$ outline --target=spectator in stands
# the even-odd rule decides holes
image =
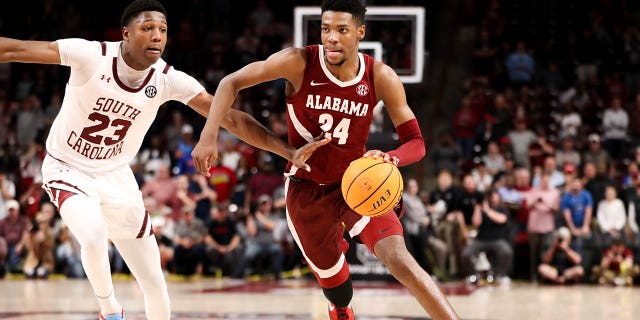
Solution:
[[[172,239],[173,233],[171,234],[167,233],[167,227],[169,223],[174,221],[170,219],[167,219],[163,216],[156,216],[151,219],[151,221],[155,237],[158,245],[160,256],[160,262],[163,273],[167,273],[173,270],[173,262],[175,253],[174,249],[175,245]],[[173,225],[170,226],[173,228]]]
[[[481,160],[476,163],[475,167],[471,170],[471,174],[474,180],[476,185],[479,192],[486,192],[490,188],[493,181],[493,176],[488,170],[485,163]]]
[[[85,273],[81,261],[80,245],[75,237],[70,231],[66,225],[62,225],[58,233],[57,244],[55,251],[56,269],[69,278],[85,278]]]
[[[591,193],[583,188],[583,182],[579,179],[574,179],[570,187],[570,191],[562,195],[560,209],[564,218],[564,222],[571,232],[572,238],[572,247],[583,257],[584,242],[591,239],[591,223],[593,211],[593,202]]]
[[[536,140],[532,142],[529,146],[527,151],[529,158],[529,166],[536,174],[540,169],[540,168],[544,169],[546,159],[550,156],[554,156],[556,151],[554,143],[550,141],[547,132],[541,126],[537,126],[537,134]]]
[[[532,184],[535,188],[536,187],[540,186],[540,182],[541,174],[544,173],[548,174],[550,178],[550,183],[552,187],[557,188],[565,184],[563,172],[559,171],[556,165],[556,157],[552,155],[548,155],[550,156],[545,157],[543,166],[540,172],[536,173],[533,179]]]
[[[171,151],[172,160],[178,160],[174,158],[174,152],[178,147],[183,135],[182,130],[185,124],[186,124],[183,113],[179,110],[174,110],[171,115],[171,121],[166,125],[164,132],[165,138],[167,142],[167,149]]]
[[[628,115],[629,121],[628,131],[630,138],[632,146],[636,147],[640,146],[640,91],[637,91],[633,98],[633,101],[627,106],[626,110]],[[637,84],[640,85],[640,80]]]
[[[43,124],[42,101],[34,94],[29,94],[25,98],[20,100],[20,108],[16,115],[15,126],[16,124],[16,137],[18,145],[25,151],[37,137],[38,131],[42,129]]]
[[[606,164],[610,162],[610,157],[607,151],[602,148],[601,140],[600,136],[596,133],[591,133],[588,137],[588,149],[583,153],[582,158],[583,164],[590,162],[594,164],[602,163]]]
[[[193,137],[194,133],[193,128],[190,124],[183,124],[181,131],[182,135],[179,141],[177,147],[173,151],[176,162],[173,170],[176,175],[181,174],[190,174],[195,173],[195,168],[193,163],[193,159],[191,155],[195,142]]]
[[[207,231],[205,224],[198,218],[195,215],[194,207],[185,206],[182,210],[182,216],[175,226],[174,249],[174,262],[175,272],[180,275],[202,275],[203,262],[205,257],[204,248],[204,237]]]
[[[627,155],[625,146],[628,139],[627,132],[629,122],[629,118],[627,112],[623,107],[623,100],[619,97],[613,97],[611,100],[610,108],[606,109],[602,118],[603,142],[605,148],[613,159],[618,160],[623,160]]]
[[[562,115],[559,118],[559,132],[558,136],[560,139],[573,138],[577,138],[582,131],[582,117],[579,112],[577,112],[576,108],[572,100],[568,100],[564,107]]]
[[[549,91],[557,93],[566,88],[567,82],[563,73],[559,70],[558,63],[554,61],[550,61],[545,69],[539,72],[537,76],[537,84],[541,87]]]
[[[624,245],[623,239],[615,237],[610,245],[605,248],[601,262],[599,266],[594,266],[593,274],[598,277],[598,283],[602,285],[615,285],[620,286],[624,285],[629,286],[633,285],[633,279],[640,274],[640,266],[634,263],[634,257],[632,251]]]
[[[613,239],[620,239],[624,236],[623,229],[626,223],[626,217],[624,204],[620,198],[619,200],[616,188],[612,185],[608,185],[605,190],[605,197],[598,202],[596,213],[602,247],[611,247]]]
[[[584,169],[583,183],[584,189],[588,191],[591,195],[593,202],[595,211],[595,207],[605,196],[605,189],[609,186],[618,184],[615,180],[609,177],[608,170],[608,164],[600,163],[594,166],[594,165],[585,164]],[[598,212],[594,212],[595,215]]]
[[[555,161],[558,168],[562,168],[566,164],[571,164],[578,168],[581,164],[581,155],[575,147],[575,141],[573,137],[567,137],[562,140],[562,145],[560,149],[556,151],[555,156]]]
[[[19,191],[18,199],[24,210],[24,214],[31,218],[33,218],[39,209],[39,205],[45,190],[41,188],[42,184],[42,164],[46,152],[43,143],[44,139],[38,135],[29,145],[26,151],[20,157],[20,178],[18,186]]]
[[[221,158],[214,160],[210,169],[210,176],[208,179],[208,184],[217,193],[217,202],[224,205],[229,205],[234,189],[238,182],[236,172],[231,168],[224,165],[225,154]]]
[[[431,223],[431,216],[418,194],[420,189],[418,183],[415,178],[409,178],[406,183],[406,189],[402,196],[405,212],[401,219],[405,233],[405,240],[407,247],[418,263],[423,269],[433,275],[435,269],[429,262],[425,250],[426,249],[430,250],[433,256],[440,273],[446,271],[446,258],[448,251],[446,243],[435,236],[435,231]]]
[[[195,202],[195,215],[206,224],[208,224],[210,217],[210,213],[211,207],[216,205],[218,193],[209,185],[207,177],[196,174],[188,175],[189,182],[188,183],[188,191],[191,195],[191,199]]]
[[[134,161],[143,166],[143,173],[144,181],[148,181],[156,178],[161,167],[171,167],[171,155],[167,147],[167,143],[163,135],[159,134],[152,134],[149,139],[149,145],[142,148],[138,155]]]
[[[24,233],[22,241],[24,244],[24,248],[26,255],[23,266],[23,272],[28,279],[46,279],[54,268],[54,256],[55,236],[53,231],[50,226],[51,218],[40,211],[35,217],[34,222],[30,230]]]
[[[454,114],[453,121],[453,131],[454,137],[460,148],[463,158],[468,160],[472,158],[473,147],[475,143],[475,132],[479,122],[480,122],[478,115],[475,110],[471,108],[471,100],[469,96],[464,96],[461,100],[461,105]]]
[[[487,146],[487,153],[481,157],[486,167],[488,172],[493,176],[499,172],[505,170],[505,160],[504,156],[500,153],[500,149],[497,141],[490,141]]]
[[[486,252],[491,262],[491,267],[498,280],[501,285],[510,285],[510,280],[508,273],[510,268],[513,255],[513,250],[507,239],[507,229],[508,213],[507,209],[501,206],[501,200],[497,191],[491,189],[486,195],[478,209],[474,211],[472,218],[472,224],[478,231],[476,237],[469,242],[462,252],[465,269],[465,275],[468,276],[474,273],[472,260],[481,252]]]
[[[540,177],[540,181],[539,185],[531,189],[526,195],[526,204],[529,210],[527,225],[527,230],[529,246],[530,270],[530,276],[533,281],[537,281],[538,268],[543,247],[547,247],[550,245],[555,227],[555,222],[560,203],[560,191],[552,186],[550,181],[552,176],[549,173],[543,172]]]
[[[580,281],[584,275],[584,269],[581,264],[582,258],[580,254],[572,249],[570,245],[571,239],[571,233],[566,227],[562,227],[554,232],[554,237],[550,245],[545,251],[542,256],[542,262],[538,268],[538,272],[543,281],[559,284],[572,283]]]
[[[497,52],[497,44],[495,40],[491,35],[487,29],[480,29],[478,38],[473,45],[472,58],[472,66],[474,75],[484,78],[488,78],[490,76],[494,69],[495,60]]]
[[[599,50],[600,46],[594,36],[591,28],[587,27],[581,31],[581,36],[577,39],[575,47],[576,72],[578,83],[585,83],[592,79],[596,79],[599,73],[598,66],[601,63],[599,55]]]
[[[566,192],[570,192],[570,188],[573,180],[575,179],[579,179],[576,167],[572,164],[565,164],[562,168],[562,173],[564,177],[564,184],[558,188],[562,194]]]
[[[145,182],[141,189],[142,196],[145,198],[150,196],[154,198],[157,205],[160,206],[164,206],[173,207],[173,199],[176,192],[176,186],[174,180],[171,175],[170,167],[163,163],[158,169],[156,177]],[[173,217],[177,219],[177,215]]]
[[[493,129],[496,137],[500,138],[507,135],[512,125],[512,114],[508,99],[506,97],[503,93],[496,93],[493,100],[493,105],[489,112],[489,114],[491,117],[493,125]]]
[[[12,199],[7,202],[8,216],[1,220],[0,221],[0,243],[4,242],[6,248],[5,260],[0,261],[0,269],[3,269],[7,272],[22,272],[19,267],[21,262],[24,251],[24,239],[23,235],[31,229],[32,225],[28,217],[22,214],[19,203],[14,199]],[[4,245],[0,244],[0,248]]]
[[[278,220],[283,218],[273,215],[273,205],[271,196],[264,194],[258,197],[256,209],[246,217],[247,238],[245,240],[245,244],[244,261],[247,266],[255,266],[261,262],[261,259],[271,262],[271,271],[274,275],[276,280],[280,280],[284,262],[284,255],[283,248],[274,239],[274,229],[278,224]],[[246,269],[241,267],[242,272]]]
[[[536,62],[532,55],[527,50],[525,42],[521,40],[516,42],[516,49],[506,57],[505,66],[512,84],[518,87],[522,85],[531,83],[535,74],[536,68]]]
[[[514,121],[514,129],[509,131],[507,135],[511,144],[514,159],[517,166],[528,167],[530,166],[529,155],[528,151],[531,144],[537,141],[538,137],[534,132],[527,128],[526,120],[522,118],[519,118]]]
[[[456,201],[456,212],[453,213],[464,238],[467,240],[474,237],[477,226],[474,225],[472,219],[474,212],[481,209],[482,203],[484,199],[484,194],[478,191],[473,175],[469,174],[465,174],[462,178],[462,187],[458,193]]]
[[[241,266],[244,265],[244,248],[240,234],[237,229],[236,223],[231,217],[228,212],[227,205],[220,204],[211,208],[211,219],[208,226],[208,232],[205,237],[206,251],[206,264],[205,274],[215,274],[215,270],[220,270],[222,275],[230,275],[235,278],[240,278],[244,275]]]
[[[275,170],[274,157],[269,151],[260,150],[258,154],[257,171],[249,177],[245,193],[244,208],[245,212],[252,212],[256,207],[259,198],[263,195],[272,196],[277,188],[284,183],[281,175]]]
[[[430,223],[436,231],[437,237],[444,240],[449,249],[448,262],[448,275],[454,275],[459,271],[460,267],[459,257],[460,251],[460,240],[461,235],[458,222],[454,219],[448,217],[454,217],[457,205],[458,189],[453,186],[453,177],[451,171],[443,170],[438,173],[437,180],[437,188],[430,193],[427,209],[431,214],[431,219]]]
[[[464,158],[461,149],[454,141],[450,132],[441,132],[439,135],[437,140],[431,148],[430,152],[430,156],[433,166],[433,171],[437,174],[443,170],[447,171],[454,175],[457,175],[459,171],[459,166]]]
[[[627,169],[626,171],[623,175],[621,183],[621,188],[624,189],[631,187],[634,185],[636,180],[640,178],[640,169],[638,163],[639,162],[632,161],[627,165]],[[635,153],[636,153],[640,152],[638,148],[636,148]]]
[[[16,195],[16,187],[14,182],[9,178],[8,173],[6,169],[3,165],[0,165],[0,220],[4,219],[8,214],[8,204],[9,200],[14,199]]]

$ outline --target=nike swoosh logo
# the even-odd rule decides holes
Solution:
[[[314,82],[314,81],[313,79],[310,83],[311,86],[319,86],[329,84],[327,83],[320,83]]]
[[[379,234],[383,234],[384,233],[390,229],[390,227],[386,227],[388,228],[384,228],[379,230]]]
[[[329,307],[329,311],[333,311],[335,308],[333,304],[330,304]]]

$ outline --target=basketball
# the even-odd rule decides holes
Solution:
[[[343,174],[341,185],[342,195],[349,207],[360,215],[373,217],[384,214],[392,210],[398,203],[402,195],[403,187],[403,179],[397,167],[390,163],[382,161],[382,158],[374,159],[370,157],[362,157],[352,162]]]

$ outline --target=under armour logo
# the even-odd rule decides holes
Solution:
[[[110,82],[111,78],[112,77],[107,77],[104,75],[103,74],[100,80],[105,80],[106,77],[106,82]]]

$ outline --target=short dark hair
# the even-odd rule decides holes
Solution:
[[[125,27],[136,17],[142,12],[149,11],[155,11],[159,12],[163,14],[167,17],[167,13],[164,7],[161,3],[156,0],[135,0],[126,7],[122,15],[121,20],[121,27]]]
[[[360,0],[324,0],[321,6],[321,13],[324,13],[326,11],[333,11],[350,13],[358,25],[364,24],[366,8]]]

